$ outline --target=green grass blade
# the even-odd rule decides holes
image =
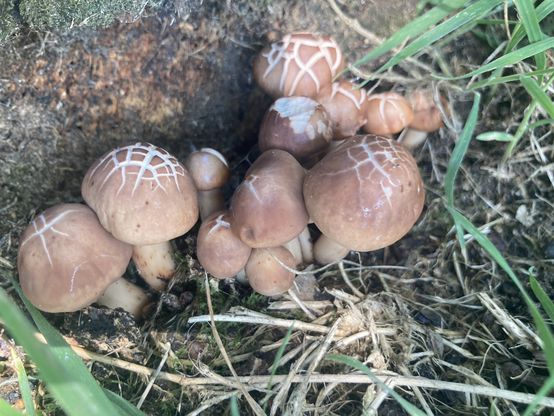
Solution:
[[[7,402],[3,399],[0,398],[0,414],[3,416],[23,416],[24,414],[18,410],[14,408]]]
[[[48,344],[43,344],[34,337],[35,329],[15,304],[12,303],[4,291],[0,289],[0,316],[16,342],[23,347],[33,361],[40,370],[40,376],[46,383],[49,389],[68,415],[80,416],[86,413],[89,416],[116,416],[118,413],[81,360],[72,350],[62,337],[44,318],[38,311],[22,294],[19,286],[8,273],[0,270],[10,280],[22,299],[40,331],[44,336]]]
[[[530,94],[543,108],[550,116],[552,118],[554,118],[554,105],[548,96],[535,81],[531,78],[525,76],[521,76],[520,81]]]
[[[237,399],[236,395],[232,395],[230,401],[230,412],[231,416],[240,416],[239,410],[238,407]]]
[[[526,130],[535,128],[543,125],[554,124],[554,119],[549,118],[547,119],[543,119],[533,123],[528,124],[526,128]]]
[[[415,19],[393,34],[384,42],[362,58],[354,63],[353,66],[357,66],[369,61],[389,51],[395,47],[427,30],[455,10],[463,6],[468,0],[444,0],[438,5],[419,17]]]
[[[278,363],[281,359],[289,339],[293,329],[294,322],[289,328],[286,333],[280,346],[276,354],[272,368],[268,385],[268,390],[270,390],[272,385],[272,380],[276,372]],[[267,405],[267,401],[266,400],[264,406],[264,412]],[[266,393],[266,398],[269,393],[270,392]]]
[[[507,133],[495,131],[489,131],[491,132],[487,132],[477,135],[476,138],[477,140],[484,141],[494,141],[507,142],[511,142],[515,139],[513,135]]]
[[[453,31],[483,15],[499,4],[504,0],[481,0],[468,7],[463,9],[457,13],[451,18],[426,32],[419,37],[396,54],[386,63],[374,73],[377,74],[384,71],[416,53],[425,47],[430,45]]]
[[[485,72],[493,70],[500,67],[513,64],[520,61],[535,55],[538,53],[554,47],[554,37],[548,37],[539,41],[509,53],[467,74],[457,77],[450,78],[438,76],[433,74],[434,77],[447,80],[454,80],[466,78],[481,74]]]
[[[14,347],[10,344],[12,358],[17,375],[21,394],[26,412],[26,414],[30,416],[34,416],[35,414],[34,404],[31,391],[29,385],[28,378],[23,364],[16,352]]]
[[[426,414],[415,406],[403,398],[391,388],[377,378],[369,368],[359,361],[351,357],[341,354],[330,354],[325,357],[325,360],[331,360],[341,362],[365,373],[376,383],[380,385],[385,391],[394,397],[397,402],[411,415],[420,416],[426,416]]]
[[[126,400],[112,391],[103,388],[103,391],[107,397],[116,409],[119,415],[124,416],[145,416],[145,414],[136,407]]]
[[[547,396],[554,386],[554,374],[552,374],[541,387],[535,396],[533,400],[527,407],[522,415],[523,416],[530,416],[539,403],[540,399]]]
[[[550,0],[542,2],[535,10],[536,16],[539,23],[547,16],[554,12],[554,1]],[[526,32],[522,24],[514,29],[511,40],[510,41],[505,49],[506,53],[513,50],[525,36]]]
[[[447,205],[446,207],[455,220],[459,222],[464,229],[472,235],[476,242],[480,244],[500,267],[506,272],[520,291],[530,311],[537,328],[538,334],[543,343],[543,350],[546,352],[545,357],[550,374],[554,374],[554,354],[548,353],[554,350],[554,338],[547,325],[536,306],[525,290],[521,283],[496,247],[491,243],[483,233],[453,207]]]
[[[517,10],[530,43],[534,43],[540,41],[543,37],[538,21],[532,0],[515,0]],[[546,59],[544,51],[536,54],[535,59],[536,66],[538,70],[545,69],[546,63]]]
[[[450,158],[444,180],[444,186],[447,203],[451,206],[453,206],[454,197],[453,196],[455,177],[467,149],[476,123],[481,95],[476,93],[474,97],[474,101],[467,120],[456,145]]]
[[[522,75],[528,77],[535,76],[539,76],[544,74],[548,74],[554,72],[554,68],[546,68],[546,69],[528,72],[525,73],[495,78],[490,77],[484,80],[473,83],[468,86],[468,89],[473,90],[487,86],[502,84],[509,82],[519,82]]]
[[[543,307],[548,317],[549,317],[550,321],[554,323],[554,304],[546,293],[538,283],[532,273],[532,270],[529,270],[529,274],[530,286],[533,292]]]

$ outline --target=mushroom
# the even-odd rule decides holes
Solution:
[[[363,251],[370,251],[382,248],[395,242],[410,230],[422,211],[424,200],[424,188],[415,160],[406,148],[394,140],[382,136],[372,135],[358,135],[348,139],[344,143],[327,155],[307,173],[304,182],[304,197],[310,217],[324,235],[315,244],[314,253],[316,261],[325,264],[344,257],[350,250]]]
[[[405,127],[411,123],[413,119],[413,110],[408,100],[401,95],[394,92],[385,92],[380,94],[374,94],[367,97],[368,102],[367,109],[367,121],[363,126],[363,130],[368,133],[383,135],[388,135],[400,132]]]
[[[201,220],[204,220],[210,213],[227,209],[220,187],[226,183],[230,174],[229,164],[226,158],[219,152],[211,148],[202,148],[198,151],[192,152],[186,159],[184,164],[192,178],[198,191],[198,200]]]
[[[70,312],[78,310],[96,301],[104,292],[112,290],[115,285],[132,286],[133,296],[117,296],[111,307],[122,307],[132,313],[138,318],[142,308],[148,301],[146,294],[137,286],[120,279],[125,271],[131,257],[131,246],[116,239],[102,227],[95,213],[88,206],[77,204],[61,204],[49,208],[35,218],[26,227],[20,238],[17,260],[20,283],[23,293],[35,307],[46,312]]]
[[[166,242],[187,232],[198,220],[198,205],[197,192],[193,181],[185,167],[174,157],[164,150],[152,144],[137,142],[127,142],[101,156],[88,170],[82,183],[82,194],[85,201],[96,213],[103,227],[110,232],[118,239],[134,246],[159,246],[148,248],[148,255],[140,255],[140,248],[135,248],[136,258],[141,257],[141,261],[135,263],[142,277],[155,276],[148,283],[152,286],[165,286],[172,276],[167,274],[165,270],[145,269],[158,264],[165,264],[164,269],[168,269],[166,261],[172,261],[172,251]],[[170,268],[176,269],[174,264]]]
[[[327,113],[322,105],[308,97],[298,96],[284,97],[276,100],[264,115],[260,128],[258,143],[261,153],[271,149],[279,149],[287,151],[295,157],[300,163],[304,163],[312,157],[324,151],[329,145],[333,133]]]
[[[254,291],[266,296],[274,296],[288,291],[291,287],[294,281],[295,274],[281,265],[273,256],[277,257],[279,260],[289,268],[294,269],[296,262],[292,254],[285,247],[280,246],[269,249],[253,249],[251,254],[245,267],[245,272],[247,279]]]
[[[331,121],[334,141],[341,140],[354,135],[368,121],[367,108],[368,104],[366,91],[362,88],[354,89],[356,85],[349,81],[340,81],[323,86],[315,98],[315,100],[325,107]]]
[[[281,41],[268,45],[258,53],[253,64],[253,71],[254,77],[261,89],[275,99],[285,96],[306,96],[312,98],[316,96],[322,86],[331,82],[333,78],[344,68],[344,61],[342,53],[336,41],[328,36],[316,33],[302,32],[296,32],[284,36]]]
[[[231,231],[230,224],[229,211],[218,211],[208,216],[201,224],[197,237],[197,254],[198,260],[204,269],[213,276],[222,279],[228,278],[234,276],[242,270],[247,262],[252,249],[246,245]]]
[[[302,192],[302,183],[305,173],[302,167],[293,156],[282,150],[274,149],[263,152],[247,171],[245,180],[240,184],[233,195],[230,205],[230,219],[231,229],[242,242],[253,248],[273,247],[286,243],[299,235],[308,224],[308,214],[305,207]]]
[[[437,130],[444,125],[441,113],[438,108],[431,92],[426,90],[414,90],[408,97],[414,112],[414,117],[412,121],[399,138],[400,142],[409,149],[414,149],[423,143],[427,137],[427,133]],[[446,107],[446,103],[443,97],[439,96],[443,110]]]

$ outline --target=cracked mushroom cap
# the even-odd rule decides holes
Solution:
[[[228,211],[220,211],[207,216],[201,225],[197,237],[197,256],[199,262],[205,270],[215,277],[222,279],[228,278],[233,276],[243,269],[248,260],[252,249],[243,243],[232,231],[230,227],[230,215]]]
[[[372,94],[367,97],[368,102],[367,107],[367,121],[363,126],[363,130],[368,133],[382,135],[387,135],[397,133],[412,122],[414,115],[410,102],[403,96],[394,92],[385,92],[380,94]]]
[[[131,246],[114,238],[100,223],[95,213],[88,206],[77,204],[63,204],[49,208],[28,224],[21,236],[18,251],[18,270],[21,287],[24,294],[35,307],[46,312],[69,312],[78,310],[93,303],[106,289],[111,284],[121,277],[125,271],[131,257]]]
[[[298,96],[280,98],[274,102],[264,115],[260,128],[258,144],[261,152],[265,152],[269,149],[280,149],[289,152],[301,163],[322,152],[329,146],[333,133],[328,115],[324,107],[319,103],[307,97]]]
[[[245,179],[234,192],[229,209],[231,215],[230,220],[231,228],[240,240],[250,247],[255,248],[272,247],[284,244],[298,236],[308,224],[308,214],[305,207],[302,192],[302,184],[305,173],[303,168],[293,156],[282,150],[275,149],[264,152],[259,156],[246,173]]]
[[[327,35],[305,32],[297,32],[284,36],[281,41],[270,44],[260,51],[253,62],[253,71],[254,77],[261,89],[275,99],[285,96],[305,96],[313,98],[320,90],[323,85],[331,83],[334,76],[338,74],[344,67],[344,61],[342,53],[336,41]]]
[[[193,181],[185,167],[174,157],[163,149],[149,143],[127,142],[101,156],[88,170],[82,183],[82,195],[85,201],[97,214],[102,225],[118,239],[133,245],[153,245],[170,240],[186,233],[198,220],[198,208],[197,191]]]
[[[366,90],[362,88],[354,89],[357,85],[347,80],[325,85],[318,94],[315,99],[325,107],[330,118],[332,127],[334,140],[340,140],[355,135],[358,130],[367,122],[367,107],[368,103]]]
[[[321,231],[333,241],[349,249],[362,252],[376,250],[392,244],[409,231],[421,213],[424,202],[424,187],[415,160],[406,148],[392,139],[375,135],[358,135],[351,138],[326,156],[307,173],[304,182],[304,196],[310,217]]]
[[[414,117],[412,121],[409,125],[412,128],[420,131],[429,132],[437,130],[444,125],[444,122],[440,112],[436,105],[431,91],[423,90],[414,90],[409,96],[409,100],[412,106],[414,113]],[[443,104],[443,108],[446,108],[446,102],[442,96],[440,96],[441,104]]]

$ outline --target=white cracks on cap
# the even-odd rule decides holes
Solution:
[[[351,100],[358,110],[361,110],[361,106],[367,99],[367,94],[365,89],[361,88],[354,90],[350,90],[343,88],[338,82],[332,83],[332,91],[330,97],[332,100],[339,93]],[[358,99],[352,91],[360,91],[360,96]]]
[[[295,134],[307,133],[310,139],[316,138],[313,128],[309,123],[311,117],[314,113],[316,108],[317,102],[307,97],[300,96],[298,97],[286,97],[276,100],[272,107],[276,111],[278,112],[281,118],[288,118],[292,129]]]
[[[201,148],[199,151],[199,152],[208,153],[216,157],[221,161],[223,165],[227,167],[229,166],[228,162],[224,156],[221,153],[214,149],[210,148]]]
[[[262,201],[258,194],[257,193],[254,186],[254,182],[260,177],[251,174],[244,182],[245,186],[247,186],[252,192],[258,201],[259,202],[261,203]]]
[[[261,54],[268,60],[268,66],[263,76],[265,79],[283,58],[284,62],[283,72],[281,76],[279,88],[286,95],[293,95],[300,81],[304,75],[308,74],[316,86],[316,91],[319,92],[320,88],[320,81],[311,68],[321,60],[325,60],[334,78],[341,64],[341,54],[338,44],[331,38],[325,39],[319,35],[312,39],[293,37],[297,35],[309,34],[307,33],[298,33],[296,34],[288,34],[279,42],[271,44],[271,48],[268,52]],[[284,92],[284,86],[290,66],[293,61],[299,69],[288,92]],[[301,60],[299,52],[302,46],[318,48],[318,52],[314,53],[307,62]],[[335,58],[332,57],[331,50],[335,50]],[[292,45],[292,50],[287,51],[290,45]]]
[[[228,228],[230,228],[230,223],[222,220],[222,219],[225,214],[221,214],[215,219],[215,223],[214,225],[209,231],[207,235],[207,236],[211,235],[214,231],[221,227]]]
[[[69,293],[73,292],[74,282],[77,275],[77,273],[82,266],[94,260],[99,257],[103,258],[105,257],[109,257],[117,259],[120,259],[116,256],[114,256],[106,254],[99,254],[101,255],[94,257],[96,258],[86,260],[79,264],[79,265],[75,266],[70,280],[70,286]]]
[[[67,237],[69,235],[58,230],[53,227],[55,223],[61,220],[63,217],[72,212],[77,212],[74,210],[68,210],[53,218],[48,224],[43,214],[33,220],[32,223],[35,232],[26,238],[20,245],[22,248],[32,237],[38,236],[41,240],[43,248],[46,254],[50,264],[52,268],[53,265],[47,245],[44,237],[44,233],[49,230],[56,233]]]
[[[180,190],[178,180],[178,176],[185,176],[185,171],[181,164],[175,158],[159,147],[146,143],[137,142],[126,146],[114,149],[100,159],[98,164],[91,173],[90,178],[91,182],[97,170],[105,170],[110,169],[99,187],[100,190],[112,175],[119,171],[122,182],[117,192],[117,196],[125,185],[128,175],[136,176],[132,192],[132,196],[142,180],[150,181],[154,191],[159,187],[167,194],[167,191],[161,182],[161,178],[172,178],[178,190]],[[160,158],[162,162],[155,165],[150,163],[156,158]],[[126,152],[123,161],[118,160],[118,156],[122,152]],[[128,172],[128,167],[139,167],[138,172],[134,171]],[[133,160],[133,156],[142,156],[142,160]]]

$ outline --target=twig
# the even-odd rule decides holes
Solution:
[[[152,376],[141,397],[139,401],[136,406],[139,410],[140,409],[145,400],[149,393],[161,370],[167,359],[172,345],[168,342],[166,345],[166,349],[163,357],[155,371],[153,372]]]
[[[306,315],[310,320],[315,320],[316,316],[311,313],[308,309],[298,297],[294,291],[295,290],[289,289],[288,292],[289,295],[292,299],[297,305]]]
[[[365,299],[365,295],[356,288],[351,281],[347,275],[344,269],[344,265],[342,261],[338,263],[339,269],[342,277],[345,282],[352,291],[354,295],[361,299]]]
[[[212,320],[219,322],[235,322],[257,324],[279,326],[289,328],[293,325],[293,329],[298,330],[308,331],[327,334],[331,328],[321,325],[308,323],[277,318],[257,313],[251,314],[254,316],[240,315],[230,313],[223,315],[214,315]],[[206,315],[192,317],[188,319],[188,323],[206,322],[210,321],[210,316]],[[385,335],[392,335],[397,332],[392,328],[378,328],[377,333]],[[336,337],[342,337],[350,335],[350,332],[339,328],[336,332]]]
[[[226,362],[226,363],[234,378],[238,383],[239,390],[240,390],[248,402],[254,412],[259,416],[265,416],[265,412],[263,410],[247,391],[239,378],[227,354],[216,327],[213,312],[210,289],[207,272],[205,275],[205,286],[208,309],[209,309],[209,315],[212,328],[212,333],[217,344]]]

